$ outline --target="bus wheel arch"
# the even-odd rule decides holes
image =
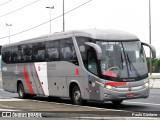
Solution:
[[[71,82],[69,88],[69,96],[71,99],[72,95],[72,91],[74,87],[74,86],[78,85],[77,86],[79,85],[75,82]]]
[[[77,105],[81,105],[86,103],[88,101],[84,100],[83,100],[81,92],[79,85],[75,82],[73,82],[70,84],[69,91],[69,95],[73,103],[73,104]]]

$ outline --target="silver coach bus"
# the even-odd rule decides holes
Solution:
[[[60,97],[66,97],[71,98],[74,104],[82,104],[88,100],[97,101],[112,101],[113,104],[120,104],[123,100],[127,99],[146,98],[149,96],[149,87],[148,72],[146,58],[144,51],[143,46],[148,46],[151,50],[153,59],[156,57],[156,52],[153,46],[149,44],[141,42],[136,36],[127,32],[120,31],[114,30],[102,30],[92,29],[88,30],[65,32],[57,33],[11,44],[2,47],[2,74],[3,88],[5,91],[18,93],[20,98],[25,98],[30,97],[36,95]]]

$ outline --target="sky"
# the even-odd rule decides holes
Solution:
[[[135,34],[140,40],[144,42],[149,43],[149,0],[91,0],[91,1],[75,10],[65,15],[65,31],[74,30],[89,29],[93,28],[102,29],[113,29],[126,31]],[[51,17],[52,19],[62,15],[63,11],[63,0],[4,0],[0,0],[0,45],[9,44],[9,38],[7,37],[9,34],[9,27],[5,24],[13,24],[10,28],[10,35],[12,35],[26,30],[34,27],[50,20],[49,11],[46,7],[50,7],[54,6],[54,9],[51,10]],[[152,32],[151,36],[152,44],[156,49],[157,53],[157,57],[160,57],[160,51],[159,42],[160,38],[159,34],[160,22],[160,0],[151,0],[151,27]],[[40,26],[25,32],[10,37],[10,42],[12,43],[36,37],[45,35],[50,33],[50,22],[47,23]],[[65,13],[90,0],[65,0]],[[59,17],[51,22],[52,33],[59,32],[63,31],[63,18]],[[148,49],[145,49],[148,57]],[[31,5],[24,7],[29,4]],[[13,12],[18,9],[20,10]],[[23,9],[19,9],[23,7]]]

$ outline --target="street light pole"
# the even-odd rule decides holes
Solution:
[[[149,42],[151,45],[151,1],[149,0]],[[152,67],[151,54],[151,49],[150,52],[150,59],[149,64],[150,68],[149,66],[150,70],[150,75],[152,75]]]
[[[51,9],[54,9],[54,6],[50,7],[45,7],[49,9],[49,13],[50,25],[50,35],[51,33]]]
[[[6,22],[6,25],[9,29],[8,28],[9,32],[8,30],[9,34],[8,32],[9,36],[9,45],[10,43],[10,26],[11,28],[12,24],[7,24]]]
[[[64,11],[64,0],[63,1],[63,31],[65,31],[65,24]]]

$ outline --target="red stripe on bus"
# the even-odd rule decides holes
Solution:
[[[46,96],[43,89],[42,85],[37,72],[35,64],[34,65],[34,66],[38,80],[42,89],[44,95]]]
[[[113,87],[120,86],[126,86],[126,82],[107,82],[106,85],[115,86]]]
[[[26,65],[24,65],[24,77],[26,81],[30,94],[34,94],[34,92],[32,88],[28,74],[26,69]]]

